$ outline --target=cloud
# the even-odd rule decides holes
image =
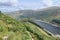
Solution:
[[[0,6],[17,6],[19,2],[17,1],[19,0],[0,0]]]
[[[52,0],[53,4],[53,5],[60,6],[60,0]]]
[[[0,10],[5,12],[8,11],[14,11],[18,9],[19,9],[19,1],[17,0],[0,0]]]
[[[43,5],[50,6],[52,6],[53,2],[52,4],[52,0],[44,0],[43,3]]]
[[[10,3],[1,3],[0,1],[0,6],[8,6],[8,7],[13,5]]]
[[[4,10],[5,12],[5,8],[7,10],[14,10],[14,11],[18,9],[38,9],[51,6],[60,6],[60,0],[0,0],[0,10]]]
[[[48,6],[60,6],[60,0],[44,0],[43,3]]]

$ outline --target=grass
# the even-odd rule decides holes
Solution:
[[[20,22],[12,18],[1,13],[0,16],[0,40],[5,40],[3,39],[12,40],[33,40],[31,39],[38,40],[55,40],[57,39],[49,35],[40,28],[39,28],[35,25],[31,23],[27,22],[24,22],[20,21]],[[5,38],[6,37],[8,38]]]
[[[8,36],[8,40],[31,40],[30,34],[28,32],[21,22],[16,21],[16,20],[2,14],[0,14],[0,39],[3,40],[4,35],[5,36]]]
[[[44,40],[57,40],[53,37],[52,39],[52,36],[50,36],[45,32],[41,29],[35,25],[31,23],[27,22],[26,24],[25,22],[25,25],[28,31],[32,33],[33,36],[37,36],[39,39]]]

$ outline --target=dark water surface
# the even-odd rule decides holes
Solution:
[[[35,20],[34,22],[42,27],[48,31],[55,35],[60,35],[60,27],[57,27],[48,23],[47,23],[41,21]]]

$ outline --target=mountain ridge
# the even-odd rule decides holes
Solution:
[[[24,10],[12,12],[6,15],[9,15],[17,19],[24,18],[24,17],[27,18],[27,17],[30,18],[40,19],[44,20],[48,19],[49,16],[51,19],[50,20],[51,22],[52,16],[54,20],[54,17],[56,20],[55,16],[56,18],[59,14],[60,16],[60,7],[55,6],[53,7],[49,7],[44,9],[36,10]],[[60,18],[59,16],[58,20]]]

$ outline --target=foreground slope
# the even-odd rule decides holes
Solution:
[[[59,40],[49,35],[40,28],[39,28],[35,25],[31,23],[27,22],[23,22],[21,21],[19,22],[12,18],[5,15],[1,13],[0,14],[0,40]]]

